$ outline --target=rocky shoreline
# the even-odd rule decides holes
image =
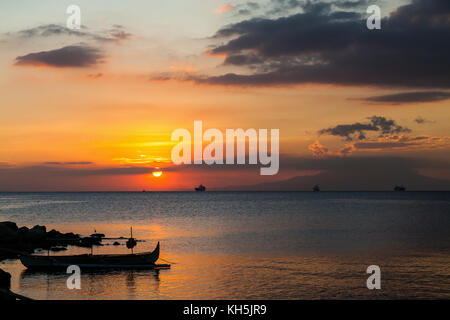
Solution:
[[[54,229],[47,231],[46,226],[37,225],[31,228],[25,227],[27,226],[18,227],[16,223],[8,221],[0,222],[0,260],[18,258],[20,254],[28,254],[32,253],[37,249],[56,251],[60,251],[65,250],[68,245],[84,247],[91,247],[95,245],[100,245],[104,236],[103,234],[95,234],[88,237],[82,237],[78,234],[70,233],[62,233]]]
[[[46,226],[37,225],[31,228],[24,226],[18,227],[16,223],[8,221],[0,222],[0,261],[7,259],[17,259],[20,255],[33,253],[37,250],[61,251],[66,249],[68,245],[83,247],[89,247],[101,245],[102,239],[106,236],[102,234],[94,234],[88,237],[83,237],[78,234],[70,233],[62,233],[53,229],[48,232]],[[16,294],[10,291],[10,287],[11,275],[0,268],[0,300],[6,300],[27,299],[27,298]]]

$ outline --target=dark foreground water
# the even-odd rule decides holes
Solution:
[[[88,235],[96,230],[110,237],[128,236],[131,224],[136,238],[146,241],[138,244],[136,251],[152,251],[157,241],[161,241],[161,258],[173,263],[170,270],[90,272],[82,271],[81,290],[69,290],[66,285],[67,275],[63,273],[28,272],[17,259],[0,262],[0,267],[13,275],[12,291],[38,299],[277,299],[354,298],[372,299],[395,298],[450,298],[450,192],[444,192],[234,192],[149,192],[144,193],[0,193],[0,220],[8,220],[29,226],[39,224],[65,232],[72,232]],[[366,286],[366,267],[377,264],[381,269],[381,290],[368,290]],[[105,246],[94,249],[95,253],[128,253],[125,246],[112,246],[112,241],[106,241]],[[59,254],[85,253],[89,250],[69,247],[69,251]]]

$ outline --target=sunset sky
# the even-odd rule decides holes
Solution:
[[[0,191],[175,190],[190,190],[201,183],[212,189],[256,189],[309,190],[317,182],[325,189],[363,190],[391,190],[396,182],[414,190],[450,190],[450,2],[445,0],[385,1],[331,1],[282,0],[246,1],[193,0],[98,0],[42,1],[23,0],[0,2],[0,97]],[[189,165],[175,166],[171,163],[172,133],[177,128],[193,129],[194,120],[202,120],[204,128],[280,129],[280,170],[276,176],[260,176],[259,166]],[[82,28],[78,31],[66,29],[67,7],[73,4],[80,6]],[[371,4],[379,5],[382,13],[381,30],[368,30],[366,9]],[[162,176],[156,177],[151,172],[163,170]]]

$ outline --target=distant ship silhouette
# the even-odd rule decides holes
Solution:
[[[195,188],[195,191],[199,191],[202,192],[206,191],[206,187],[201,184],[201,185]]]
[[[319,185],[315,185],[312,190],[314,191],[312,192],[319,192],[320,190],[320,189]]]
[[[405,191],[406,191],[406,188],[402,185],[397,185],[394,187],[394,191],[400,192]]]

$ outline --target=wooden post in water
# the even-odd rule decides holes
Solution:
[[[133,239],[132,226],[130,226],[130,229],[131,239]],[[134,253],[134,248],[133,250],[134,247],[134,245],[131,249],[133,255]]]
[[[130,234],[131,236],[126,243],[127,248],[131,250],[133,255],[134,253],[134,249],[133,251],[134,245],[135,247],[137,243],[133,237],[132,228],[131,226],[130,229]]]

